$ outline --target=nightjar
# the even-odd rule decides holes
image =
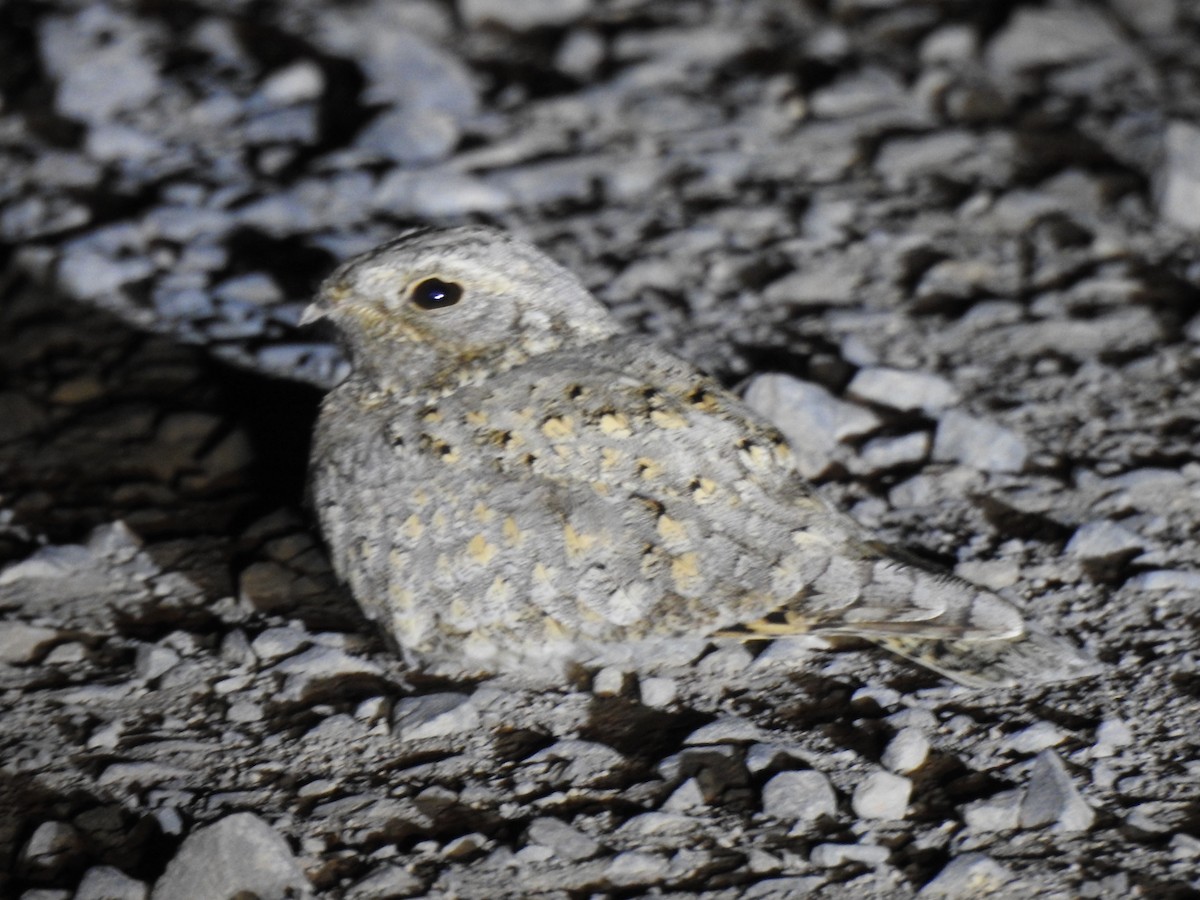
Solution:
[[[323,400],[310,467],[314,504],[336,570],[363,609],[392,635],[410,663],[426,668],[483,673],[567,660],[604,659],[606,647],[635,647],[650,659],[668,647],[808,634],[863,637],[966,684],[985,685],[1070,676],[1087,666],[1064,642],[1028,630],[1016,608],[993,593],[904,557],[827,503],[800,477],[781,433],[717,382],[647,338],[625,331],[577,278],[529,244],[490,228],[463,227],[412,231],[344,264],[327,279],[304,321],[327,317],[337,327],[352,359],[353,373]]]

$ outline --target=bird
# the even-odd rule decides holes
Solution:
[[[626,330],[576,276],[531,244],[499,229],[471,226],[413,229],[344,263],[325,280],[301,322],[330,321],[352,362],[349,376],[324,397],[315,429],[310,460],[311,499],[336,575],[414,668],[482,674],[603,659],[606,649],[635,647],[648,660],[673,648],[799,636],[866,639],[968,687],[989,687],[1072,677],[1088,668],[1083,656],[1058,639],[1031,628],[1013,603],[892,547],[827,501],[800,475],[781,432],[711,376],[644,335]]]

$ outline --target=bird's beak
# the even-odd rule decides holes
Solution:
[[[314,301],[307,306],[303,311],[298,322],[299,326],[304,326],[309,325],[326,317],[329,312],[327,307],[319,301]]]

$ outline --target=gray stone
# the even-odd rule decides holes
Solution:
[[[994,472],[1020,472],[1029,454],[1023,438],[1011,430],[996,423],[956,410],[948,410],[941,419],[935,437],[933,452],[934,459],[959,462],[976,469]]]
[[[84,851],[83,842],[76,828],[67,822],[47,821],[37,827],[20,851],[17,862],[20,871],[37,876],[70,868],[80,860]]]
[[[970,900],[993,893],[1004,887],[1012,878],[1009,871],[986,855],[979,853],[966,853],[951,860],[934,879],[927,883],[917,895],[921,898],[944,898],[948,900]]]
[[[546,817],[541,817],[533,820],[528,826],[527,839],[530,843],[542,845],[552,850],[555,855],[564,860],[580,860],[592,858],[603,849],[599,843],[584,833],[557,819]]]
[[[148,885],[127,875],[117,868],[110,866],[94,866],[86,871],[74,895],[73,900],[146,900],[149,893]]]
[[[856,398],[902,411],[919,410],[936,413],[959,402],[961,395],[953,384],[940,376],[930,373],[881,367],[872,367],[859,370],[847,388],[847,393]]]
[[[1019,823],[1022,828],[1029,829],[1053,825],[1057,831],[1081,831],[1090,828],[1095,818],[1095,813],[1076,789],[1062,762],[1053,750],[1044,750],[1036,757],[1020,808]]]
[[[284,839],[262,819],[251,813],[236,813],[193,831],[183,842],[154,887],[153,900],[174,900],[185,897],[189,900],[226,900],[233,895],[252,894],[264,897],[311,896],[311,887],[300,864]]]
[[[1096,728],[1096,742],[1093,748],[1093,755],[1097,757],[1104,757],[1111,756],[1117,749],[1130,745],[1133,741],[1134,736],[1130,727],[1124,720],[1116,718],[1107,718]]]
[[[19,621],[4,620],[0,630],[0,664],[24,664],[33,662],[41,655],[49,649],[51,645],[60,639],[60,632],[55,629],[31,625]]]
[[[907,466],[922,462],[928,457],[932,443],[930,435],[927,431],[917,431],[896,437],[881,437],[866,442],[852,461],[852,469],[857,472],[872,473],[884,471],[901,466]]]
[[[830,467],[832,450],[843,440],[873,432],[881,423],[879,417],[864,408],[841,401],[820,386],[780,373],[757,376],[746,389],[745,398],[748,404],[775,424],[789,441],[799,470],[806,477],[818,477]]]
[[[470,695],[453,692],[444,692],[403,698],[397,701],[392,718],[392,727],[395,735],[404,740],[418,740],[442,736],[471,730],[477,727],[479,722],[479,712],[470,701]]]
[[[723,716],[695,730],[687,737],[684,743],[690,746],[718,744],[746,744],[760,742],[770,739],[766,732],[748,719],[736,716]]]
[[[889,742],[881,757],[881,763],[887,768],[896,773],[907,773],[920,767],[927,759],[930,748],[929,739],[921,729],[908,727],[901,729]]]
[[[968,830],[975,833],[984,833],[1015,830],[1019,825],[1020,810],[1023,796],[1020,790],[1010,790],[1002,792],[991,797],[966,804],[963,808],[963,817]]]
[[[1067,555],[1082,559],[1097,560],[1109,559],[1136,554],[1145,546],[1146,541],[1138,535],[1115,522],[1108,520],[1101,520],[1087,523],[1078,528],[1067,544],[1064,551]]]
[[[832,784],[824,773],[814,770],[781,772],[770,779],[762,789],[763,814],[779,820],[790,822],[810,822],[822,816],[835,816],[837,809],[837,800]]]
[[[444,158],[452,152],[460,137],[460,129],[455,117],[447,112],[434,109],[421,109],[401,108],[383,113],[372,121],[356,138],[355,146],[406,166],[430,163]]]
[[[668,706],[675,700],[678,690],[676,682],[673,678],[659,677],[646,677],[640,679],[638,685],[641,702],[648,707],[657,708],[664,708]]]
[[[1050,722],[1039,721],[1016,733],[1008,738],[1008,742],[1013,749],[1021,753],[1036,753],[1059,744],[1065,739],[1066,735]]]
[[[810,855],[810,864],[823,868],[832,868],[848,862],[857,862],[869,865],[879,865],[886,862],[891,852],[887,847],[873,844],[851,844],[823,843],[814,847]]]
[[[879,771],[870,774],[859,783],[852,796],[851,803],[854,812],[861,818],[869,819],[896,820],[904,817],[912,791],[912,782],[907,778],[884,771]]]
[[[511,30],[521,32],[543,27],[563,26],[581,17],[591,7],[591,0],[523,0],[519,3],[513,3],[506,0],[458,0],[459,13],[470,28],[490,24],[501,25]]]
[[[370,900],[398,897],[412,897],[424,894],[426,890],[425,881],[402,866],[391,863],[385,863],[378,866],[363,878],[353,884],[348,891],[348,896]]]
[[[641,851],[626,851],[614,857],[608,864],[605,871],[606,880],[614,887],[628,887],[653,884],[662,880],[666,873],[667,861],[665,855]]]
[[[1082,5],[1064,4],[1053,8],[1018,8],[1004,29],[994,37],[986,51],[986,59],[990,67],[1005,74],[1061,65],[1095,58],[1118,49],[1123,42],[1101,11]]]
[[[294,626],[283,626],[267,629],[262,632],[250,643],[250,647],[256,656],[266,661],[273,661],[289,655],[312,643],[312,634]]]

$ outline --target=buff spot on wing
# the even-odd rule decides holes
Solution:
[[[601,467],[605,470],[610,470],[616,467],[625,460],[625,454],[614,448],[604,446],[601,450]]]
[[[664,514],[658,517],[656,527],[658,533],[667,543],[676,543],[687,540],[688,534],[686,527],[683,523]]]
[[[657,409],[650,412],[650,420],[656,427],[664,429],[679,429],[688,427],[688,422],[683,416],[676,412],[668,410]]]
[[[638,473],[641,478],[648,481],[656,479],[662,476],[664,470],[661,464],[657,461],[648,457],[640,457],[637,459]]]
[[[499,552],[495,546],[489,543],[483,534],[476,534],[471,540],[468,545],[468,553],[472,560],[481,565],[487,565]]]
[[[394,609],[406,612],[411,611],[414,605],[414,594],[410,589],[394,584],[389,584],[387,590],[390,602],[390,606]]]
[[[574,425],[570,416],[552,416],[544,421],[541,429],[544,435],[552,440],[557,440],[571,437],[574,431]]]
[[[599,426],[602,432],[609,436],[619,438],[629,438],[632,434],[632,430],[629,426],[627,417],[621,413],[604,413],[599,420]]]
[[[407,518],[403,526],[405,535],[412,541],[419,540],[424,532],[424,526],[419,516],[414,513]]]
[[[564,528],[564,541],[568,557],[572,559],[576,559],[590,551],[596,542],[596,536],[585,533],[579,533],[572,525],[568,524]]]
[[[487,524],[495,518],[496,512],[481,501],[477,501],[472,510],[473,517],[479,522],[483,524]]]
[[[513,516],[506,517],[502,526],[502,534],[505,540],[509,545],[514,546],[521,544],[524,539],[524,534]]]
[[[674,558],[671,564],[671,573],[676,589],[682,592],[690,592],[697,584],[700,579],[700,562],[697,552],[688,552]]]

